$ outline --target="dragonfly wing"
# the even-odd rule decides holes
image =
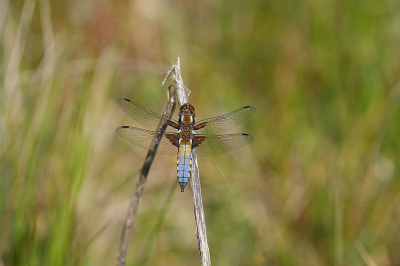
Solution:
[[[121,110],[123,111],[129,116],[144,126],[151,129],[156,129],[158,126],[160,122],[165,116],[161,114],[154,112],[151,111],[145,108],[134,102],[127,99],[122,98],[116,101]],[[171,120],[176,123],[178,123],[174,120],[172,119],[168,119],[166,120]]]
[[[230,151],[235,150],[248,145],[252,143],[254,140],[252,136],[247,134],[241,133],[236,134],[216,135],[195,135],[193,139],[193,147],[195,147],[198,156],[214,156],[222,154]]]
[[[131,143],[147,150],[149,150],[153,141],[157,138],[157,132],[133,127],[123,126],[116,129],[116,134],[121,138]],[[177,135],[174,133],[167,133],[162,136],[158,148],[157,153],[162,154],[177,154],[178,149],[166,136]]]
[[[213,134],[227,131],[241,124],[242,124],[256,112],[256,108],[252,106],[245,106],[229,113],[224,115],[206,119],[200,121],[194,126],[194,130],[196,130],[196,134]],[[196,127],[200,127],[197,130]]]

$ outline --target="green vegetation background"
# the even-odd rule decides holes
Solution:
[[[115,100],[124,96],[154,111],[163,112],[166,101],[166,88],[161,87],[161,82],[174,59],[181,57],[184,82],[192,92],[190,102],[196,107],[197,119],[220,115],[246,105],[254,105],[258,112],[246,124],[231,132],[245,132],[254,136],[255,142],[251,146],[214,158],[200,158],[199,163],[212,265],[400,265],[400,183],[399,179],[400,147],[400,48],[400,2],[394,0],[252,1],[223,0],[219,1],[182,1],[140,0],[136,1],[88,0],[1,0],[0,9],[1,88],[0,96],[0,265],[115,265],[123,221],[146,151],[122,142],[115,134],[115,129],[122,125],[140,126],[118,109]],[[199,265],[191,192],[179,193],[174,156],[156,156],[135,223],[128,254],[128,265]],[[225,174],[233,194],[224,180]]]

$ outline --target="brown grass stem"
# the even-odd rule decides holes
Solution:
[[[153,142],[151,147],[147,155],[139,176],[134,193],[132,197],[123,229],[119,250],[117,257],[117,266],[124,266],[126,262],[127,251],[128,249],[129,238],[132,226],[135,219],[139,204],[147,179],[148,174],[156,153],[158,148],[159,143],[165,131],[167,126],[166,119],[171,117],[175,108],[175,92],[170,97],[164,112],[165,119],[162,120],[159,125],[157,131],[158,132],[157,137]]]

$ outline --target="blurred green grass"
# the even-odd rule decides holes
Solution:
[[[197,119],[223,114],[245,105],[257,107],[257,115],[236,131],[254,135],[255,143],[249,147],[215,158],[236,196],[231,193],[213,158],[199,159],[203,196],[212,262],[219,265],[399,265],[400,231],[400,186],[399,177],[400,149],[399,66],[400,20],[397,1],[238,1],[94,1],[2,0],[0,4],[0,52],[2,77],[0,96],[0,265],[111,265],[115,263],[122,225],[137,176],[144,159],[145,151],[126,145],[113,132],[120,125],[138,125],[119,110],[114,101],[122,97],[128,98],[154,111],[162,112],[166,101],[165,90],[160,85],[172,61],[180,56],[185,84],[192,91],[190,102],[196,107]],[[173,156],[157,156],[153,165],[135,224],[128,255],[128,265],[199,265],[191,193],[180,193],[176,180]]]

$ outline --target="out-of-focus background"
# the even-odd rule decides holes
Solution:
[[[166,88],[160,85],[173,61],[180,56],[185,84],[192,92],[189,100],[196,108],[197,119],[220,115],[247,105],[254,105],[258,112],[244,125],[231,131],[250,133],[256,141],[248,147],[214,158],[199,158],[199,165],[212,265],[400,265],[400,140],[400,2],[394,0],[344,1],[270,1],[179,1],[143,0],[132,1],[92,0],[0,0],[0,48],[1,52],[0,113],[0,265],[114,265],[124,219],[146,151],[119,140],[114,130],[121,125],[140,126],[121,112],[116,104],[117,98],[128,98],[156,112],[162,112],[166,103]],[[126,265],[199,265],[191,191],[181,193],[176,178],[176,156],[159,156],[155,159],[133,228]]]

